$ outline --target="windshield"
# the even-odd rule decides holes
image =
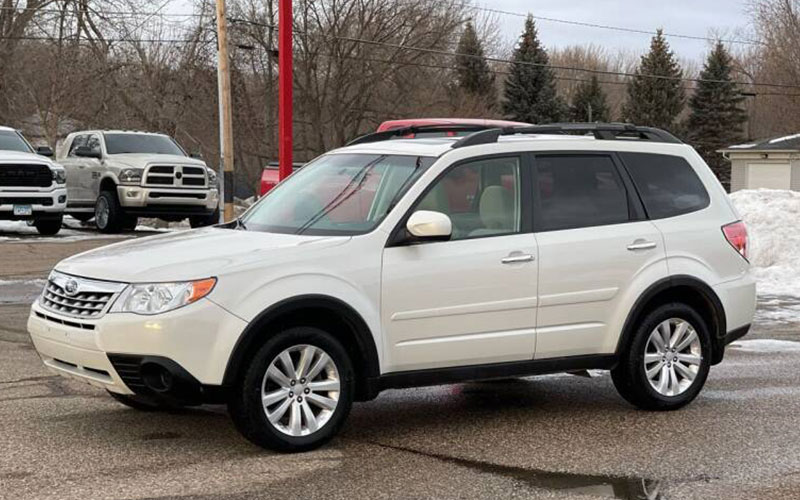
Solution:
[[[242,221],[246,229],[293,234],[326,235],[354,235],[369,232],[377,226],[391,209],[401,194],[405,192],[414,180],[436,160],[430,157],[364,154],[329,154],[319,158],[295,173],[271,191],[245,215]]]
[[[29,153],[33,153],[33,151],[26,141],[24,140],[20,134],[15,131],[0,130],[0,150],[15,151]]]
[[[173,155],[186,156],[184,151],[180,148],[174,140],[167,136],[150,134],[114,133],[104,134],[107,154],[143,153],[148,154],[168,154]]]

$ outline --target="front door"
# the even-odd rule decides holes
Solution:
[[[533,359],[535,339],[537,278],[537,250],[535,237],[529,232],[530,220],[523,215],[522,179],[526,178],[520,157],[508,156],[474,160],[449,168],[420,199],[412,210],[434,210],[448,215],[452,221],[453,231],[450,241],[426,242],[411,245],[391,246],[384,250],[382,277],[382,319],[386,342],[387,371],[391,372],[525,360]]]
[[[620,315],[628,313],[623,307],[627,298],[642,292],[635,290],[639,283],[651,283],[667,275],[665,248],[660,231],[638,211],[631,183],[626,181],[613,155],[605,154],[537,155],[534,162],[534,222],[540,258],[536,359],[613,352],[620,332],[614,328]]]

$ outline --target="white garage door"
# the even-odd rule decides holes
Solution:
[[[752,189],[760,188],[781,189],[789,189],[791,182],[791,168],[789,163],[783,164],[749,164],[748,171],[747,188]]]

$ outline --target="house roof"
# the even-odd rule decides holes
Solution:
[[[741,144],[729,146],[720,151],[727,152],[740,152],[763,151],[800,151],[800,133],[767,139],[759,140]]]

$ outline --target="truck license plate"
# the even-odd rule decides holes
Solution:
[[[13,216],[29,216],[33,214],[32,205],[14,205],[13,210]]]

